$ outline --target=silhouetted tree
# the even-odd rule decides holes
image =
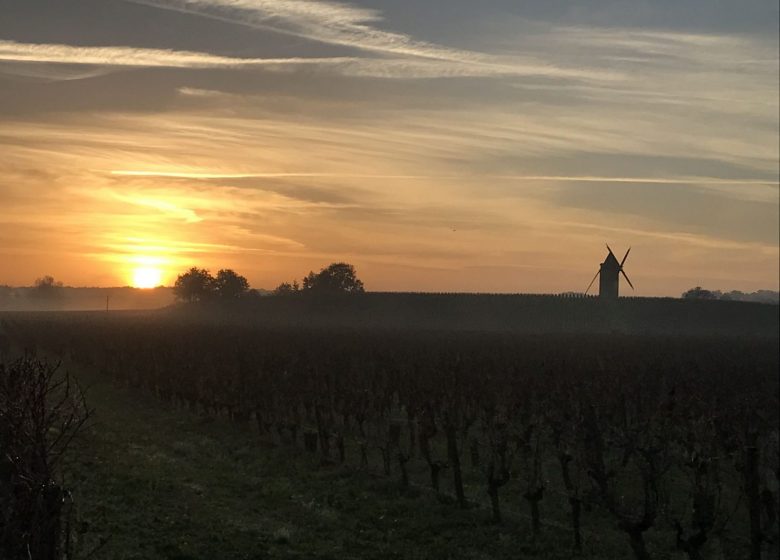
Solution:
[[[292,283],[288,282],[283,282],[273,290],[274,295],[289,295],[297,293],[301,290],[299,283],[295,279]]]
[[[238,299],[246,296],[249,290],[249,284],[246,278],[238,274],[234,271],[230,269],[221,269],[217,274],[213,282],[215,293],[220,300],[228,301]]]
[[[753,302],[771,304],[777,305],[780,301],[780,295],[777,291],[765,290],[760,290],[750,293],[746,293],[738,290],[734,290],[727,292],[723,292],[719,290],[707,290],[698,286],[683,293],[682,296],[685,299],[698,299],[713,300],[734,301]]]
[[[52,276],[47,275],[41,278],[36,279],[35,284],[31,292],[32,296],[38,299],[45,300],[54,300],[61,299],[63,295],[63,286],[62,282],[55,281]]]
[[[174,295],[178,300],[190,303],[206,301],[214,295],[215,291],[215,280],[206,269],[199,269],[193,266],[189,271],[178,276],[173,289]]]
[[[717,295],[711,291],[698,286],[683,293],[682,296],[685,299],[699,299],[710,300],[717,299]]]
[[[91,413],[86,404],[82,390],[69,374],[58,372],[57,367],[28,356],[7,364],[0,363],[0,487],[0,558],[9,560],[26,559],[55,560],[72,557],[69,535],[69,524],[65,523],[70,500],[69,494],[58,482],[58,466],[69,444],[89,418]]]
[[[308,291],[318,293],[361,293],[365,292],[363,282],[357,278],[356,272],[354,266],[347,263],[334,263],[323,269],[318,273],[310,272],[303,280],[303,291]]]
[[[720,299],[725,300],[742,301],[764,303],[774,304],[777,305],[780,301],[780,295],[777,291],[763,290],[747,293],[737,290],[732,290],[732,291],[722,294]]]

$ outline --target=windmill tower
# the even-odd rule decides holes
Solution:
[[[622,274],[633,291],[633,285],[622,267],[626,261],[631,249],[629,248],[621,261],[619,263],[608,244],[607,248],[609,252],[603,263],[601,263],[600,268],[587,288],[585,293],[587,294],[598,276],[599,278],[599,297],[606,299],[617,299],[619,296],[619,275]]]

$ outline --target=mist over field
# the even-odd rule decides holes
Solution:
[[[72,311],[115,310],[149,309],[160,308],[173,304],[175,300],[171,288],[162,287],[150,289],[143,289],[128,287],[106,288],[72,287],[62,287],[54,294],[41,294],[33,287],[16,287],[0,286],[0,311]]]
[[[34,287],[13,287],[0,285],[0,311],[58,311],[138,310],[159,309],[177,304],[174,289],[170,287],[144,288],[123,287],[109,288],[70,287],[62,286],[54,294],[42,294]],[[498,294],[408,294],[376,293],[372,297],[377,300],[386,299],[396,299],[402,306],[394,311],[403,315],[403,308],[415,298],[421,300],[447,300],[453,303],[453,310],[457,315],[459,306],[456,302],[460,299],[465,303],[480,300],[499,300]],[[725,301],[760,303],[777,305],[780,301],[780,293],[768,289],[750,293],[734,291],[725,292],[715,291],[713,299],[721,299]],[[527,294],[504,294],[504,301],[528,299],[534,297]],[[580,295],[575,293],[536,297],[570,298]],[[259,297],[271,296],[272,290],[255,290]],[[448,320],[445,315],[440,317],[442,321]],[[488,306],[484,311],[490,313]]]

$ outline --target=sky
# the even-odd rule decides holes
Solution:
[[[370,291],[583,292],[611,247],[620,259],[632,247],[625,269],[637,290],[622,286],[622,294],[674,296],[695,285],[724,290],[779,289],[778,1],[774,0],[594,0],[574,3],[555,0],[352,0],[0,0],[0,284],[29,285],[44,274],[77,287],[173,282],[187,267],[234,268],[258,288],[269,288],[340,260],[352,263]]]

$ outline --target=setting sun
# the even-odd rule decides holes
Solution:
[[[153,288],[162,284],[162,273],[160,269],[149,267],[138,267],[133,272],[133,286],[139,288]]]

